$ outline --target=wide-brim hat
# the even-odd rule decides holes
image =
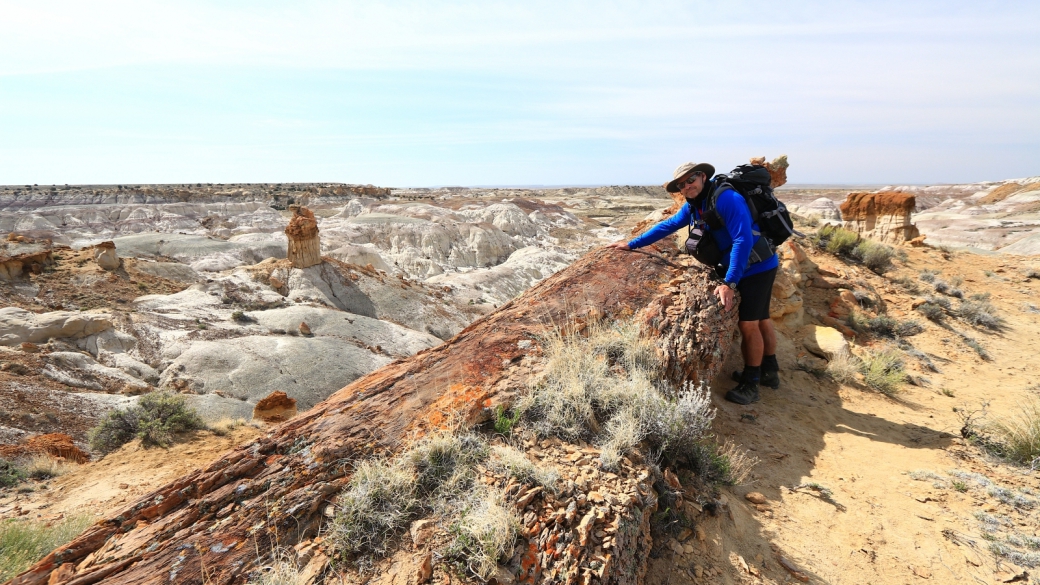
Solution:
[[[668,182],[665,186],[666,190],[671,193],[679,192],[678,184],[694,172],[703,172],[708,179],[712,178],[715,174],[715,170],[714,166],[708,163],[697,163],[689,162],[681,165],[675,170],[672,181]]]

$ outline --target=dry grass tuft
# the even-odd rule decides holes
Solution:
[[[900,392],[902,385],[906,379],[902,357],[897,349],[890,347],[869,350],[861,360],[859,371],[864,375],[864,381],[867,386],[887,396],[894,396]]]
[[[1040,402],[1034,400],[1023,405],[1017,414],[999,419],[989,424],[987,430],[992,433],[994,438],[1001,445],[1004,456],[1018,463],[1031,466],[1035,469],[1040,467]]]
[[[847,384],[852,382],[856,379],[856,375],[860,368],[860,360],[854,356],[851,352],[845,349],[832,357],[826,368],[827,374],[838,383]]]
[[[249,585],[308,585],[311,579],[301,573],[301,569],[296,561],[292,552],[283,550],[273,554],[271,563],[262,567],[255,572],[248,582]]]
[[[57,458],[44,454],[38,454],[30,457],[19,464],[19,466],[26,476],[33,479],[42,480],[61,476],[74,469],[76,464],[68,462],[65,459]]]
[[[491,466],[503,470],[510,477],[514,478],[522,484],[534,484],[539,485],[551,492],[555,492],[557,483],[561,477],[560,473],[555,469],[537,465],[528,458],[525,454],[510,446],[500,445],[491,448]]]
[[[0,572],[0,580],[7,580],[22,572],[56,548],[70,541],[91,525],[93,520],[90,516],[82,515],[48,523],[32,521],[14,520],[0,521]]]
[[[470,571],[481,581],[487,581],[496,571],[499,559],[511,556],[520,526],[520,520],[514,508],[506,504],[500,494],[486,490],[481,490],[469,501],[453,531],[455,535],[455,542],[452,547],[454,555],[461,557]]]
[[[731,441],[727,440],[719,447],[719,456],[724,457],[728,462],[726,482],[732,485],[747,485],[751,483],[752,473],[754,469],[760,462],[758,458],[750,454],[751,453]]]

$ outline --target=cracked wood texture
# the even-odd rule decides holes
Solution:
[[[580,329],[587,319],[640,318],[644,333],[655,339],[672,381],[707,380],[719,371],[735,331],[736,310],[724,315],[710,292],[713,287],[704,270],[681,265],[686,259],[664,258],[659,248],[649,247],[636,252],[599,248],[472,325],[444,344],[390,364],[350,384],[310,410],[278,426],[261,439],[235,449],[203,469],[188,474],[148,494],[113,517],[100,521],[8,583],[19,585],[154,584],[244,584],[260,556],[318,534],[324,511],[350,477],[353,461],[398,451],[405,440],[446,424],[451,416],[462,416],[469,425],[488,419],[497,404],[509,404],[535,370],[523,356],[538,352],[538,337],[554,325]],[[534,346],[521,350],[518,340],[534,340]]]

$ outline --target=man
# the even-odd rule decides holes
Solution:
[[[630,241],[612,243],[610,247],[628,250],[651,244],[685,227],[690,227],[692,238],[687,243],[688,248],[698,246],[697,233],[703,233],[702,242],[712,237],[721,253],[716,272],[724,281],[713,290],[727,312],[735,305],[735,290],[740,292],[738,325],[742,338],[741,349],[745,366],[742,373],[736,374],[739,384],[725,395],[726,400],[744,405],[759,401],[759,383],[775,388],[779,387],[778,364],[776,360],[776,338],[769,312],[772,287],[778,265],[776,254],[759,232],[743,196],[731,189],[722,190],[715,199],[716,182],[712,180],[716,169],[708,163],[685,163],[676,169],[673,180],[666,185],[667,192],[682,194],[687,202],[675,215],[658,223],[643,234]],[[711,222],[718,227],[711,227],[705,217],[722,219]],[[717,215],[712,215],[712,198]]]

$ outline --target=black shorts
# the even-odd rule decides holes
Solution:
[[[777,272],[777,267],[767,271],[742,278],[737,285],[737,289],[740,293],[739,316],[739,321],[758,321],[770,318],[770,303],[773,283]]]

